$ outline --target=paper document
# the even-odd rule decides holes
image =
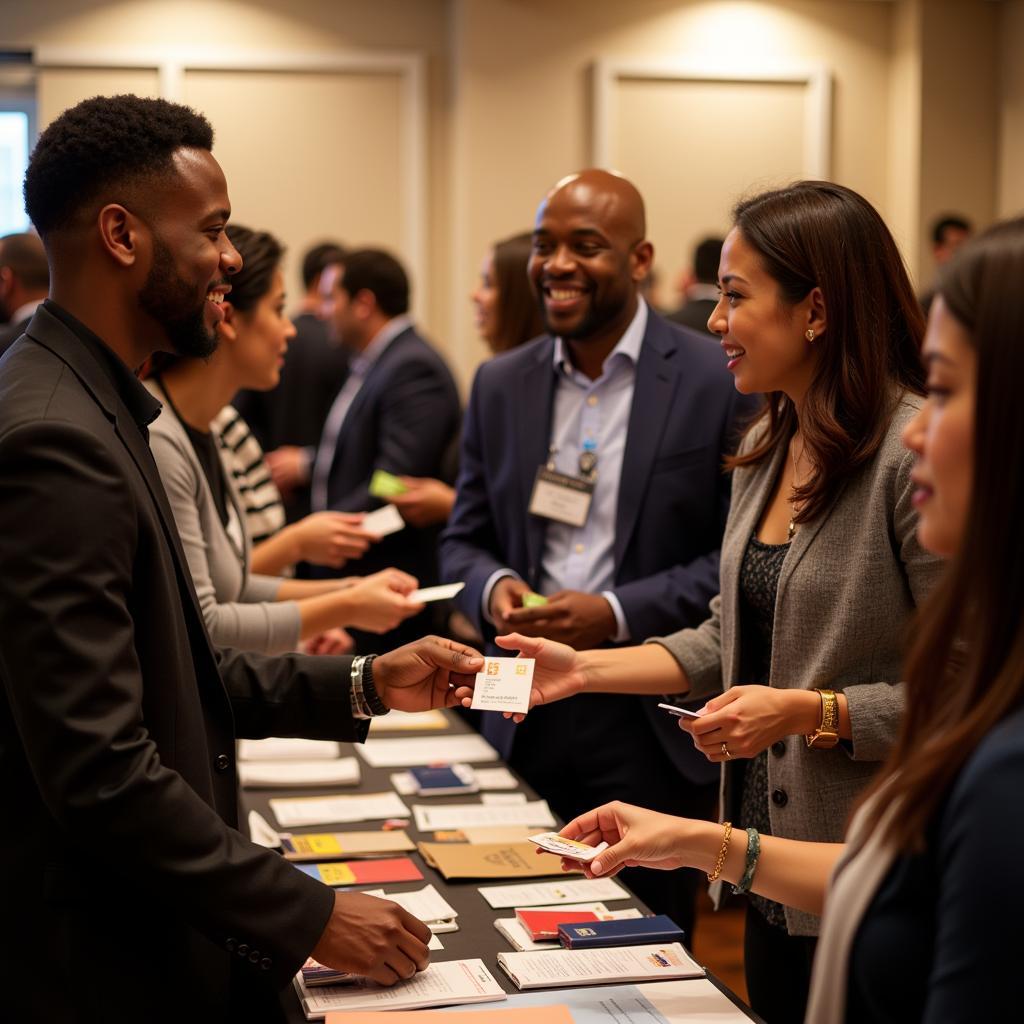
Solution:
[[[655,945],[576,950],[560,949],[542,953],[514,952],[498,954],[498,963],[518,987],[524,989],[660,979],[700,978],[704,976],[704,969],[696,963],[679,942]]]
[[[395,505],[388,504],[376,510],[366,513],[360,525],[365,532],[382,537],[401,531],[406,525],[404,520]]]
[[[481,768],[476,770],[476,779],[481,790],[513,790],[517,788],[519,783],[509,769],[501,767],[485,769]]]
[[[505,1008],[498,1010],[472,1009],[474,1024],[574,1024],[572,1016],[565,1005],[549,1005],[551,1006],[525,1008],[518,1011]],[[430,1010],[430,1021],[425,1021],[419,1011],[398,1011],[390,1013],[385,1024],[462,1024],[466,1019],[464,1013],[458,1010]],[[329,1015],[325,1024],[381,1024],[379,1016],[374,1016],[372,1011],[347,1014],[343,1017],[333,1014]]]
[[[477,673],[471,705],[472,709],[524,713],[528,712],[535,662],[533,658],[486,657],[484,671]]]
[[[484,844],[452,843],[423,843],[418,844],[420,852],[429,865],[438,870],[447,880],[470,878],[535,878],[559,874],[558,866],[548,858],[537,856],[535,849],[529,842]]]
[[[282,839],[279,833],[271,827],[264,817],[258,811],[250,810],[248,816],[248,822],[250,838],[255,844],[271,849],[279,848],[282,844]]]
[[[418,804],[413,806],[416,826],[420,831],[431,831],[490,825],[532,825],[549,828],[555,827],[555,820],[546,801],[539,800],[512,805],[491,806],[478,804]]]
[[[340,785],[357,785],[360,781],[360,769],[358,760],[353,756],[331,760],[316,759],[310,760],[292,760],[241,762],[237,765],[241,786],[255,788],[291,788],[309,786]]]
[[[409,813],[406,806],[394,792],[382,793],[296,798],[282,798],[270,800],[270,806],[280,826],[284,828],[365,821],[393,818],[407,818]]]
[[[240,762],[263,761],[299,760],[306,761],[316,759],[332,760],[341,757],[341,743],[332,741],[285,737],[271,737],[259,740],[245,739],[239,741],[238,750],[238,758]]]
[[[325,833],[282,834],[276,845],[282,846],[285,858],[294,861],[320,861],[380,856],[387,854],[415,850],[415,845],[404,830],[392,831],[373,830],[347,832]]]
[[[481,804],[487,806],[507,806],[526,803],[528,799],[526,793],[518,792],[500,792],[482,793],[480,797]]]
[[[421,712],[406,712],[392,709],[388,714],[371,718],[370,729],[371,735],[386,732],[414,732],[447,730],[450,726],[449,720],[441,709],[434,709]]]
[[[503,1000],[508,997],[480,959],[469,959],[429,964],[427,969],[391,987],[384,987],[369,981],[354,984],[307,989],[298,975],[295,980],[303,1010],[309,1020],[318,1019],[330,1011],[359,1010],[395,1010]]]
[[[462,837],[463,841],[476,844],[519,842],[525,840],[536,831],[531,826],[517,825],[466,827],[458,830]]]
[[[459,582],[418,589],[407,596],[409,600],[418,603],[429,603],[442,600],[448,600],[453,598],[465,588],[465,582]]]
[[[601,901],[612,901],[631,898],[629,892],[614,878],[570,880],[562,882],[480,887],[479,891],[491,907],[495,909]]]
[[[427,924],[439,921],[449,921],[458,917],[458,913],[441,895],[433,885],[427,885],[423,889],[410,892],[401,892],[389,893],[382,889],[366,890],[366,894],[384,898],[396,903],[413,916]]]
[[[356,747],[359,754],[369,766],[385,768],[402,768],[439,763],[463,762],[468,763],[493,761],[498,760],[498,753],[483,737],[475,733],[439,737],[387,738],[370,738],[367,742]]]

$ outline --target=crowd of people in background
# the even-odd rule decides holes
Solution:
[[[936,287],[917,297],[890,229],[866,198],[834,182],[799,182],[740,200],[727,231],[697,243],[674,310],[655,309],[646,290],[655,264],[641,192],[622,176],[594,168],[570,174],[541,196],[531,230],[500,240],[485,254],[471,302],[485,358],[464,407],[445,357],[411,318],[409,276],[391,252],[325,241],[303,254],[299,305],[288,301],[280,242],[250,218],[236,225],[205,120],[174,103],[101,97],[66,112],[41,137],[25,186],[37,232],[0,238],[0,501],[2,604],[12,612],[1,640],[0,793],[24,815],[26,841],[6,853],[6,876],[35,871],[40,851],[75,834],[127,844],[130,885],[97,940],[97,955],[124,956],[135,901],[160,885],[173,926],[161,949],[196,972],[181,997],[239,1012],[267,997],[266,979],[224,974],[222,949],[278,950],[248,958],[278,985],[306,955],[392,983],[426,964],[424,929],[411,919],[287,879],[238,834],[230,746],[237,731],[361,738],[374,714],[470,703],[466,687],[484,652],[518,652],[537,660],[531,713],[466,715],[564,821],[569,837],[611,844],[587,874],[619,872],[652,910],[670,914],[691,938],[702,875],[746,898],[745,966],[751,1006],[767,1023],[979,1019],[1005,998],[1016,937],[971,894],[981,877],[1002,881],[1019,918],[1014,872],[1024,835],[1008,807],[1024,777],[1023,568],[1016,537],[1024,493],[1007,461],[1024,449],[1024,421],[1012,393],[1024,355],[1024,225],[1009,221],[973,239],[968,219],[946,214],[933,227]],[[64,941],[32,924],[25,950],[75,977]],[[455,602],[419,603],[412,592],[444,581],[466,584]],[[403,528],[377,533],[366,516],[392,504]],[[677,721],[657,708],[666,696],[697,715]],[[71,501],[70,524],[48,502]],[[57,924],[80,927],[74,907]],[[150,964],[139,978],[168,981]]]

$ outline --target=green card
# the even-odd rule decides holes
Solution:
[[[381,499],[387,499],[405,493],[408,489],[397,476],[386,471],[378,469],[373,473],[369,487],[370,494]]]
[[[526,592],[521,599],[522,607],[527,608],[545,606],[548,602],[547,598],[534,592]]]

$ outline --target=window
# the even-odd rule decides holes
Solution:
[[[24,210],[22,186],[28,161],[30,124],[28,113],[22,110],[0,110],[0,236],[14,232],[21,232],[28,229],[29,222]]]

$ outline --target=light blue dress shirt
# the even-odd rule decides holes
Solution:
[[[648,310],[642,299],[632,321],[604,363],[601,375],[593,381],[573,365],[563,339],[555,338],[553,364],[557,379],[549,445],[554,450],[553,467],[566,475],[579,476],[579,455],[588,448],[597,455],[595,487],[587,521],[578,528],[551,520],[547,522],[538,591],[546,596],[565,589],[602,594],[611,606],[618,627],[613,640],[621,643],[630,639],[628,625],[618,599],[610,589],[614,582],[614,539],[622,464],[635,385],[636,367],[647,324]],[[508,569],[496,571],[487,582],[482,597],[484,616],[490,621],[489,605],[492,588],[501,577],[517,575]]]

